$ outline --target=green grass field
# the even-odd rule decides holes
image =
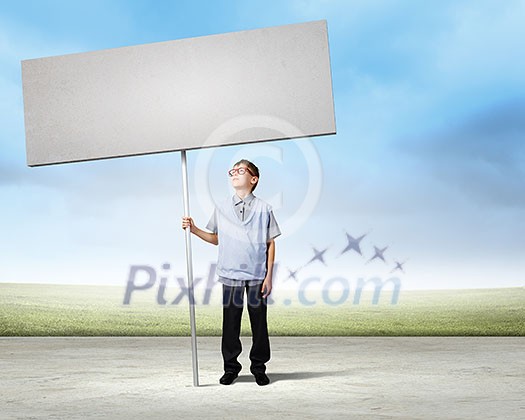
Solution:
[[[525,288],[502,288],[496,289],[443,290],[437,291],[401,291],[397,305],[391,305],[389,297],[382,300],[376,305],[371,304],[371,292],[363,294],[362,302],[354,306],[351,301],[337,306],[319,304],[311,306],[274,304],[269,307],[269,327],[271,335],[290,336],[519,336],[525,335]],[[131,305],[122,305],[124,288],[115,286],[89,286],[0,283],[0,336],[190,336],[188,301],[183,299],[178,305],[157,305],[155,291],[143,291],[132,296]],[[222,316],[220,303],[215,301],[212,305],[196,305],[197,332],[199,336],[220,336]],[[250,335],[248,315],[244,310],[242,335]]]

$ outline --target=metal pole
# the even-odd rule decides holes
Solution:
[[[195,318],[195,304],[193,282],[193,272],[191,246],[191,233],[189,228],[185,228],[186,257],[187,275],[188,290],[191,333],[192,355],[193,377],[193,386],[199,386],[198,371],[197,346]],[[185,218],[190,216],[189,203],[189,197],[188,184],[187,169],[186,150],[181,151],[182,174],[183,190],[184,214]]]

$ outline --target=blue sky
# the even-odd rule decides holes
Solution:
[[[124,285],[131,265],[149,265],[158,270],[165,261],[172,264],[172,275],[184,275],[184,239],[180,224],[182,201],[179,153],[173,153],[35,168],[26,167],[20,60],[324,19],[328,22],[337,128],[337,136],[188,152],[192,214],[199,226],[205,226],[211,213],[211,201],[231,193],[225,171],[237,157],[247,156],[256,162],[263,173],[255,194],[271,202],[285,234],[277,242],[278,273],[275,287],[290,285],[287,268],[295,270],[313,257],[312,246],[325,251],[326,266],[317,261],[300,270],[299,278],[344,276],[353,286],[358,278],[398,276],[404,289],[500,287],[524,286],[525,269],[525,55],[523,51],[525,2],[521,1],[360,1],[174,1],[170,2],[122,1],[18,1],[0,5],[0,282],[82,283]],[[195,275],[205,275],[216,256],[216,248],[193,239]],[[346,244],[345,232],[355,236],[367,233],[362,243],[363,256],[351,252],[339,255]],[[387,264],[377,260],[367,263],[375,246],[386,247]],[[405,272],[391,272],[395,261],[406,261]],[[310,200],[311,210],[300,207]]]

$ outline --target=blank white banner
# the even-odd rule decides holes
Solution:
[[[192,149],[207,147],[332,134],[336,133],[326,20],[304,23],[90,52],[22,61],[22,73],[26,138],[27,165],[35,166]],[[268,121],[280,121],[274,126],[269,126]],[[278,127],[292,127],[285,130]]]

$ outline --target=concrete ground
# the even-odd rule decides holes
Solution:
[[[272,355],[267,372],[272,382],[268,386],[258,387],[249,371],[248,356],[251,337],[243,337],[242,372],[234,384],[229,386],[218,385],[222,365],[219,337],[198,337],[198,351],[200,387],[193,387],[190,339],[185,337],[1,337],[0,342],[0,419],[75,419],[98,418],[122,419],[231,418],[342,418],[499,419],[525,419],[525,338],[515,337],[395,337],[271,337]]]

